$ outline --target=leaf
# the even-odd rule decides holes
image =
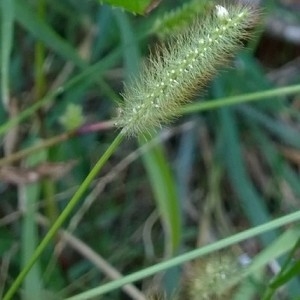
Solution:
[[[137,73],[139,69],[140,57],[141,55],[139,50],[138,43],[135,33],[133,31],[133,27],[131,24],[130,20],[127,15],[118,10],[114,12],[115,18],[119,28],[122,42],[123,55],[124,63],[124,67],[126,71],[126,83],[133,76]]]
[[[257,292],[257,286],[253,284],[253,278],[255,277],[256,280],[258,280],[257,276],[269,262],[276,259],[291,250],[294,246],[296,242],[299,237],[299,227],[295,227],[289,229],[276,238],[275,240],[257,255],[255,257],[252,261],[250,265],[240,274],[239,280],[242,280],[246,277],[251,276],[239,289],[238,293],[235,295],[234,300],[251,299],[251,298],[245,296],[246,290],[250,293],[252,291],[253,294]]]
[[[0,61],[1,69],[1,88],[2,92],[1,94],[3,103],[6,108],[9,102],[9,87],[10,83],[9,81],[10,59],[10,55],[12,47],[13,33],[13,29],[14,7],[14,1],[10,0],[3,0],[0,6],[2,6],[1,17],[1,45],[2,43],[1,52],[1,63]]]
[[[101,0],[100,3],[105,3],[110,5],[119,7],[129,11],[133,13],[142,14],[149,13],[153,8],[157,6],[158,1],[156,0]]]
[[[240,144],[240,137],[234,114],[233,115],[229,109],[222,109],[220,112],[220,116],[222,132],[220,133],[223,139],[223,154],[228,172],[228,176],[231,184],[240,201],[245,214],[253,226],[255,226],[270,221],[271,217],[269,213],[264,200],[255,188],[245,167],[242,155],[242,150]],[[262,241],[266,246],[278,235],[273,231],[261,236]]]
[[[157,18],[151,30],[154,33],[161,39],[164,40],[177,33],[183,32],[185,30],[194,22],[196,18],[200,20],[205,17],[205,13],[211,13],[213,6],[213,2],[204,1],[204,2],[196,0],[192,0],[183,4],[181,7],[177,8],[165,13],[161,17]]]
[[[23,205],[23,209],[21,231],[21,249],[22,265],[25,266],[28,262],[33,254],[38,244],[39,237],[37,224],[35,220],[37,209],[38,200],[40,199],[41,187],[41,183],[35,182],[37,183],[21,184],[18,186],[19,200]],[[23,287],[24,289],[24,295],[23,299],[42,299],[43,280],[41,275],[40,260],[32,268],[25,279]],[[26,158],[25,167],[30,168],[46,161],[48,155],[47,150],[43,150]],[[33,142],[39,142],[39,140],[33,140]]]
[[[143,159],[156,201],[157,208],[159,211],[167,238],[166,241],[166,246],[165,250],[167,255],[174,254],[180,245],[181,235],[181,218],[179,201],[174,178],[173,177],[168,163],[165,157],[162,146],[158,145],[143,155]],[[142,144],[145,142],[140,139]]]

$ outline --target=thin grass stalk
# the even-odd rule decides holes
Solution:
[[[1,62],[0,64],[1,68],[0,72],[1,82],[1,91],[2,103],[5,109],[8,110],[10,97],[10,80],[9,76],[10,66],[10,56],[12,48],[12,44],[14,27],[14,0],[3,0],[1,4],[2,8],[1,13],[2,11],[1,18],[1,40],[2,44],[1,49]]]
[[[240,104],[248,102],[252,102],[259,101],[270,98],[275,97],[285,96],[298,93],[300,92],[300,86],[298,83],[297,85],[293,85],[285,87],[263,91],[235,96],[223,98],[216,100],[201,102],[185,105],[181,110],[182,113],[185,114],[202,111],[211,110],[227,106]]]
[[[37,260],[41,255],[57,232],[66,220],[70,215],[88,188],[93,180],[113,153],[114,153],[125,136],[120,132],[105,152],[99,159],[85,179],[81,184],[69,202],[47,233],[36,249],[32,256],[17,277],[5,295],[3,300],[8,300],[12,298],[30,270]]]
[[[168,269],[216,251],[264,233],[273,230],[277,228],[300,220],[300,211],[298,211],[288,215],[244,231],[223,239],[214,243],[178,256],[163,262],[154,265],[126,276],[118,280],[113,281],[88,291],[65,299],[66,300],[86,300],[115,290],[126,284],[132,283]]]

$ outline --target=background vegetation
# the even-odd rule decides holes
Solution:
[[[278,220],[276,227],[300,218],[292,213],[299,209],[300,181],[299,79],[300,9],[296,1],[263,1],[261,22],[248,46],[237,55],[230,68],[222,71],[204,91],[199,92],[194,103],[183,108],[184,116],[160,132],[149,144],[130,138],[121,144],[81,199],[75,210],[30,271],[15,299],[58,299],[89,291],[109,281],[179,255],[264,223]],[[125,82],[137,73],[149,50],[189,24],[193,18],[207,12],[213,3],[209,1],[140,1],[137,7],[129,5],[128,10],[145,15],[136,15],[93,1],[1,0],[1,96],[0,117],[1,151],[0,168],[0,298],[4,295],[31,256],[50,225],[55,221],[91,168],[111,144],[117,133],[111,121],[118,113],[116,108]],[[209,256],[194,260],[197,255],[189,257],[188,262],[141,280],[101,296],[93,295],[94,299],[144,299],[175,295],[181,299],[220,299],[226,299],[300,299],[298,248],[300,234],[298,225],[273,229],[239,244],[232,238],[227,245],[236,244],[221,251],[203,250],[203,254],[211,252]],[[284,215],[292,217],[279,222]],[[254,234],[263,232],[260,226]]]

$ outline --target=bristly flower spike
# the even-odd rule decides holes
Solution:
[[[213,14],[194,24],[186,32],[175,37],[169,45],[162,48],[159,54],[152,56],[148,64],[144,66],[143,70],[139,76],[126,86],[123,96],[124,100],[119,107],[119,115],[116,120],[116,126],[122,129],[122,133],[128,136],[136,136],[140,134],[154,133],[156,129],[178,116],[181,107],[184,103],[188,102],[198,89],[203,88],[216,72],[218,67],[226,63],[242,45],[242,41],[249,36],[249,30],[257,19],[257,12],[249,6],[231,5],[227,7],[216,5]]]

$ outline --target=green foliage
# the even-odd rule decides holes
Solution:
[[[105,3],[114,6],[122,8],[127,10],[133,13],[143,14],[147,12],[147,8],[149,8],[153,0],[100,0],[100,3]]]
[[[25,266],[33,254],[39,242],[38,237],[37,231],[38,229],[35,224],[35,220],[36,210],[37,205],[42,186],[39,182],[27,185],[23,185],[19,187],[22,197],[22,201],[26,206],[23,216],[22,225],[22,255],[23,253],[22,261],[22,265]],[[41,270],[40,263],[38,260],[36,265],[35,264],[24,281],[23,289],[24,295],[24,299],[35,299],[42,298],[42,294],[43,284],[41,277]],[[26,160],[26,166],[32,167],[47,160],[47,151],[40,151],[37,155],[28,156]],[[37,141],[32,141],[33,143]]]
[[[195,18],[199,19],[199,26],[201,26],[202,18],[210,14],[214,6],[213,2],[193,0],[185,3],[180,7],[164,14],[163,16],[157,18],[154,23],[151,31],[155,34],[159,36],[160,39],[167,39],[174,35],[175,33],[179,33],[185,30],[193,22]]]
[[[0,44],[1,86],[0,115],[1,154],[0,163],[0,299],[99,299],[124,299],[148,299],[147,295],[162,295],[161,299],[183,299],[208,295],[237,300],[282,298],[293,299],[300,293],[298,253],[299,249],[299,195],[299,101],[300,85],[290,85],[299,82],[300,76],[293,60],[295,45],[284,43],[284,37],[279,37],[281,48],[274,44],[264,22],[260,22],[261,32],[249,30],[259,17],[273,19],[273,8],[280,12],[277,16],[299,25],[292,1],[282,9],[276,1],[261,1],[263,16],[254,7],[235,7],[227,1],[166,0],[162,1],[101,1],[109,5],[100,5],[98,1],[40,1],[3,0],[0,4],[1,39]],[[140,72],[140,62],[147,56],[149,47],[155,53]],[[241,267],[237,261],[242,252],[248,259],[248,265]],[[234,55],[232,67],[224,71],[218,71]],[[162,40],[172,39],[164,46],[155,46],[157,37]],[[229,258],[219,254],[221,249],[234,254]],[[116,119],[121,129],[119,135],[113,123]],[[138,136],[138,142],[134,139],[124,139],[125,135]],[[161,129],[153,139],[142,140]],[[198,94],[199,89],[208,86],[207,92]],[[116,103],[123,109],[119,118]],[[273,265],[280,267],[280,272],[273,272]],[[120,94],[126,95],[123,104]],[[196,102],[187,104],[195,96]],[[166,122],[170,128],[162,128]],[[247,50],[239,51],[245,45]]]
[[[172,256],[178,252],[182,237],[182,228],[180,212],[180,205],[178,195],[175,188],[175,183],[169,166],[166,160],[164,151],[161,147],[157,146],[152,149],[143,155],[143,158],[150,182],[152,186],[160,216],[167,236],[165,250],[165,256],[167,257]],[[148,140],[141,142],[142,145]]]
[[[1,18],[1,41],[2,45],[0,54],[1,56],[1,96],[4,108],[5,107],[6,109],[9,101],[9,90],[10,86],[9,77],[9,73],[10,55],[12,47],[13,20],[14,12],[13,14],[14,8],[14,1],[5,0],[1,2],[3,15],[2,13]]]

